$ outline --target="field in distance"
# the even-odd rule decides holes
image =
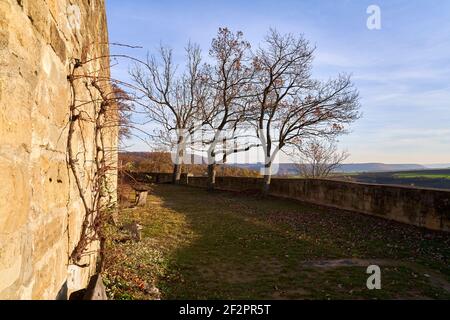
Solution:
[[[347,180],[364,183],[386,184],[397,185],[401,185],[426,188],[450,189],[450,169],[437,169],[435,170],[418,170],[408,171],[386,172],[361,173],[341,174],[337,174],[333,177],[340,180]]]

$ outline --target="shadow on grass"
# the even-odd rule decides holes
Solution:
[[[162,237],[161,242],[167,241],[175,243],[168,252],[167,272],[157,283],[165,299],[266,299],[341,298],[345,299],[364,298],[450,298],[446,292],[431,285],[427,278],[404,266],[388,266],[383,269],[383,290],[369,291],[366,287],[367,274],[362,266],[337,267],[329,269],[305,267],[303,261],[311,261],[350,258],[387,258],[424,263],[437,270],[448,272],[449,234],[430,232],[417,228],[367,216],[307,205],[294,201],[269,198],[263,199],[258,197],[225,192],[211,192],[182,186],[159,185],[154,188],[152,197],[160,203],[149,203],[149,206],[157,206],[183,217],[183,227],[171,230],[171,214],[166,215],[158,227],[166,231],[149,230],[149,236]]]

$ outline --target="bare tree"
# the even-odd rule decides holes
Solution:
[[[271,30],[265,40],[265,46],[259,49],[255,55],[253,65],[256,72],[256,84],[257,98],[253,112],[258,136],[262,142],[265,156],[265,167],[263,193],[269,192],[272,173],[272,165],[279,151],[296,141],[310,137],[332,137],[345,132],[345,125],[350,123],[359,117],[359,97],[351,82],[350,77],[343,75],[323,83],[312,79],[310,73],[314,50],[307,41],[301,36],[297,38],[292,35],[281,35],[276,30]]]
[[[189,43],[186,49],[186,69],[179,77],[173,61],[173,51],[165,46],[160,48],[158,57],[149,56],[146,63],[136,66],[131,72],[131,76],[141,92],[145,92],[145,102],[141,103],[145,108],[151,121],[159,125],[161,129],[153,137],[170,148],[176,148],[173,171],[173,183],[179,183],[183,161],[186,151],[186,139],[195,129],[201,119],[202,111],[208,95],[207,76],[207,69],[201,63],[201,51],[198,45]]]
[[[335,142],[336,141],[327,141],[314,138],[304,143],[300,142],[295,145],[291,158],[302,176],[306,178],[322,178],[327,177],[334,171],[341,166],[341,165],[350,155],[344,151],[339,151]]]
[[[132,128],[133,130],[132,115],[134,110],[133,101],[133,97],[127,93],[124,89],[120,88],[116,83],[112,83],[111,88],[112,86],[111,92],[115,97],[115,103],[117,107],[118,118],[119,126],[119,142],[123,145],[124,141],[132,137]]]
[[[235,33],[226,28],[220,28],[217,37],[213,39],[210,51],[210,55],[215,61],[214,65],[210,67],[210,85],[212,96],[210,103],[206,104],[203,110],[203,118],[206,124],[206,136],[202,141],[207,147],[208,169],[208,187],[213,190],[215,183],[217,161],[216,156],[222,157],[222,162],[226,162],[227,156],[234,153],[248,150],[258,145],[248,144],[242,145],[239,140],[245,137],[243,125],[248,114],[247,110],[250,104],[249,98],[251,94],[252,69],[249,65],[249,54],[250,44],[243,39],[243,33],[239,31]]]

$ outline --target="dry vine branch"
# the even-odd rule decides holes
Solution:
[[[104,248],[106,240],[103,229],[106,221],[111,218],[111,214],[115,207],[115,189],[111,187],[111,178],[116,170],[113,156],[115,152],[108,149],[106,141],[106,136],[114,131],[119,125],[119,117],[117,108],[122,107],[117,103],[124,96],[116,96],[118,88],[112,86],[113,81],[108,78],[93,75],[84,69],[89,62],[83,62],[74,59],[68,79],[71,92],[71,103],[69,109],[68,134],[67,141],[67,163],[75,182],[76,187],[84,209],[84,215],[79,239],[70,255],[70,262],[80,267],[88,267],[88,264],[81,263],[81,259],[87,252],[92,244],[98,241],[100,247],[97,268],[98,273],[102,270],[104,258]],[[87,100],[78,99],[79,89],[83,83],[88,96]],[[75,139],[77,135],[82,139],[82,151],[75,147]],[[93,139],[87,142],[85,130],[93,130]],[[90,62],[97,60],[92,58]],[[88,182],[84,181],[88,176]],[[82,158],[83,163],[79,164]],[[93,165],[92,169],[88,164]]]

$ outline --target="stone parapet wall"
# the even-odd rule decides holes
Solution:
[[[415,188],[399,186],[367,184],[330,180],[308,179],[275,179],[271,180],[270,195],[298,200],[319,205],[332,207],[380,217],[434,230],[450,231],[450,191],[430,189]],[[260,178],[224,177],[216,177],[216,188],[220,190],[260,192],[263,182]],[[183,181],[188,181],[188,186],[207,188],[207,177],[184,177]],[[165,174],[149,174],[146,176],[162,177],[171,175]]]

